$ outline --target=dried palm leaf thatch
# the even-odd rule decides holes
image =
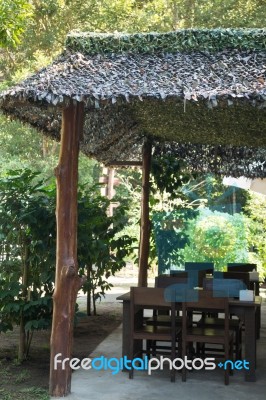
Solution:
[[[266,142],[266,29],[191,29],[159,34],[155,33],[130,35],[124,34],[96,34],[76,32],[67,36],[65,51],[53,63],[14,87],[0,94],[1,107],[4,112],[31,124],[47,135],[60,139],[61,109],[71,101],[84,102],[86,107],[84,138],[80,146],[84,153],[106,163],[115,160],[135,160],[141,157],[141,146],[145,137],[151,137],[156,145],[155,154],[167,152],[185,159],[193,169],[237,176],[245,174],[250,177],[265,177],[264,165]]]

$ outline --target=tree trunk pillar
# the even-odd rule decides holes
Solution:
[[[150,183],[149,178],[150,180],[151,161],[152,145],[149,140],[144,143],[143,147],[142,162],[142,189],[141,212],[141,225],[140,236],[139,259],[139,267],[138,286],[147,287],[148,264],[150,241],[150,232],[151,226],[149,216],[149,203]]]
[[[59,163],[55,170],[57,185],[57,201],[56,208],[57,230],[56,265],[56,269],[55,288],[53,298],[53,317],[51,337],[50,380],[49,384],[50,394],[58,397],[67,395],[71,389],[71,369],[67,361],[65,365],[65,369],[63,369],[61,361],[66,358],[72,358],[73,327],[75,305],[78,291],[83,283],[83,278],[78,276],[77,253],[77,199],[79,142],[83,131],[84,104],[80,103],[76,103],[72,102],[64,108],[62,118],[61,145],[59,159]],[[55,366],[55,359],[56,355],[59,362]]]

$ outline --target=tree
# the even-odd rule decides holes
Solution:
[[[258,270],[265,279],[266,273],[266,214],[265,197],[266,196],[250,192],[250,196],[245,207],[245,212],[249,219],[249,243],[252,251],[251,254],[251,261],[258,264]]]
[[[26,168],[39,173],[38,177],[54,181],[54,168],[58,159],[59,149],[59,143],[38,133],[35,129],[24,124],[19,121],[11,120],[0,114],[0,158],[1,160],[0,171],[24,169]],[[88,157],[80,153],[79,162],[79,180],[81,184],[85,184],[92,186],[98,178],[97,167],[97,162],[88,158]]]
[[[204,0],[199,1],[191,0],[151,0],[147,1],[135,0],[90,0],[32,0],[32,15],[29,21],[24,20],[25,24],[23,39],[14,52],[13,46],[7,43],[7,57],[2,57],[2,66],[5,78],[11,79],[14,83],[14,71],[22,70],[23,74],[16,78],[22,78],[32,71],[50,62],[52,58],[63,49],[66,34],[73,29],[101,32],[152,32],[156,31],[163,32],[183,28],[252,27],[263,28],[265,24],[265,0],[216,0],[212,1]],[[3,3],[28,3],[24,0],[7,1],[2,0]]]
[[[87,293],[87,314],[91,316],[91,311],[96,316],[96,300],[105,295],[106,290],[110,289],[112,285],[108,282],[108,278],[113,275],[125,265],[125,259],[132,251],[132,246],[134,239],[125,234],[121,235],[122,230],[126,224],[127,220],[127,201],[119,199],[120,206],[116,208],[112,217],[106,215],[111,201],[97,194],[98,188],[94,186],[88,190],[83,185],[83,190],[78,199],[78,259],[80,274],[88,276],[83,288],[84,293]]]
[[[38,174],[27,170],[7,171],[9,172],[1,176],[0,183],[0,308],[1,331],[5,331],[12,328],[15,323],[20,326],[20,334],[18,356],[19,361],[24,360],[28,354],[33,331],[47,328],[51,321],[52,301],[55,261],[55,220],[53,211],[55,206],[55,188],[45,187],[43,180],[38,180]]]
[[[26,170],[19,170],[7,171],[0,176],[0,333],[13,329],[14,324],[20,326],[20,334],[18,358],[22,362],[28,355],[32,336],[34,331],[47,328],[51,325],[52,307],[52,297],[54,289],[55,267],[55,214],[56,190],[54,182],[48,186],[44,179],[40,179],[40,173]],[[93,187],[89,189],[84,184],[80,189],[78,204],[79,213],[78,220],[78,262],[80,273],[88,272],[86,284],[83,289],[92,301],[94,314],[96,314],[96,302],[111,286],[107,279],[125,265],[125,258],[131,251],[132,240],[128,235],[118,236],[126,222],[126,204],[122,204],[117,208],[113,217],[108,217],[106,212],[110,201],[96,193],[99,187]],[[92,311],[89,305],[88,315]]]
[[[239,214],[232,215],[225,213],[221,213],[217,211],[212,211],[207,208],[201,210],[198,217],[190,222],[187,232],[188,236],[188,242],[183,251],[184,261],[214,262],[216,270],[222,270],[231,262],[248,262],[248,229],[243,215]]]
[[[29,1],[25,0],[0,0],[0,46],[5,48],[9,47],[13,48],[17,46],[20,42],[22,34],[26,29],[29,23],[29,19],[32,15],[32,7]]]

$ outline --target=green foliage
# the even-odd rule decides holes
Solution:
[[[11,120],[3,115],[0,115],[0,155],[2,162],[0,168],[1,171],[26,168],[30,169],[33,171],[42,171],[41,177],[51,177],[53,174],[53,169],[57,162],[59,150],[59,145],[50,139],[48,139],[39,134],[32,128],[17,121]]]
[[[102,32],[112,32],[116,31],[125,32],[153,32],[158,31],[165,32],[182,28],[189,28],[196,27],[207,28],[228,27],[265,27],[265,6],[264,1],[258,0],[203,0],[199,1],[191,0],[151,0],[147,1],[135,0],[105,0],[89,1],[75,0],[68,3],[69,10],[71,10],[75,20],[75,27],[84,30]]]
[[[0,291],[0,311],[1,329],[5,331],[12,328],[14,324],[20,325],[23,345],[19,350],[20,361],[28,355],[31,337],[27,332],[47,328],[51,322],[53,284],[54,280],[55,256],[55,220],[53,211],[55,207],[55,192],[53,188],[44,186],[44,181],[39,179],[37,173],[25,170],[8,171],[0,177]]]
[[[253,250],[252,257],[252,262],[258,263],[258,270],[262,275],[266,276],[266,212],[265,197],[266,196],[254,193],[251,193],[249,198],[245,207],[245,212],[249,219],[249,242],[250,246]]]
[[[185,247],[183,253],[184,261],[214,262],[216,270],[222,270],[226,267],[227,263],[234,262],[248,262],[248,234],[246,225],[243,216],[240,214],[231,215],[226,213],[221,213],[217,211],[212,211],[207,208],[201,210],[198,218],[190,222],[187,233],[189,237],[189,242]]]
[[[190,208],[185,209],[177,208],[167,212],[163,211],[153,213],[152,218],[153,228],[158,259],[158,274],[165,273],[170,269],[182,269],[184,262],[184,256],[182,251],[189,241],[189,226],[195,219],[199,212]]]
[[[109,200],[97,194],[96,188],[92,187],[90,190],[86,189],[79,198],[78,205],[78,217],[79,221],[78,228],[78,261],[81,275],[86,273],[88,278],[87,282],[84,286],[84,292],[88,294],[89,303],[92,296],[94,314],[96,314],[96,300],[101,298],[112,285],[108,282],[108,278],[113,275],[125,265],[125,259],[132,252],[131,248],[133,241],[128,235],[119,236],[119,234],[124,227],[127,219],[126,214],[126,206],[120,203],[119,207],[115,209],[114,216],[110,217],[107,215],[110,204]],[[90,316],[92,306],[90,304],[87,311]]]
[[[228,27],[265,27],[265,20],[266,12],[264,0],[215,0],[211,1],[206,0],[202,1],[193,1],[194,5],[194,18],[193,22],[194,26],[205,26],[211,28],[219,26]],[[186,3],[183,0],[182,3]]]
[[[0,0],[0,47],[13,47],[17,46],[20,42],[20,38],[26,28],[28,23],[28,19],[32,16],[32,7],[29,1],[25,0]]]
[[[165,190],[165,192],[169,193],[171,199],[182,196],[180,189],[183,185],[188,183],[194,176],[189,170],[189,169],[182,160],[173,156],[162,156],[160,157],[153,158],[152,163],[151,172],[154,179],[155,186],[155,190],[159,190],[162,194]]]
[[[18,121],[12,120],[4,115],[0,114],[0,158],[1,160],[0,171],[22,169],[26,168],[39,173],[39,178],[54,179],[54,169],[58,162],[60,144],[55,141],[41,135],[33,128]],[[81,184],[88,184],[90,187],[94,181],[94,170],[97,164],[96,161],[90,159],[84,155],[80,153],[79,164],[79,180]]]
[[[11,14],[3,14],[3,19],[11,20],[11,24],[18,29],[24,29],[23,40],[16,52],[12,51],[10,40],[6,43],[8,50],[2,60],[2,66],[5,71],[5,76],[13,74],[15,70],[24,70],[24,74],[40,67],[39,59],[46,64],[52,55],[56,55],[63,48],[66,34],[73,29],[94,32],[167,32],[178,29],[189,28],[227,28],[238,27],[261,28],[265,27],[265,3],[261,0],[215,0],[211,2],[206,0],[199,1],[191,0],[152,0],[143,2],[138,0],[84,0],[33,0],[29,3],[25,0],[1,0],[1,6],[7,9],[11,6],[30,3],[32,7],[32,18],[24,18],[24,14],[17,19],[11,18]],[[191,40],[191,46],[197,42],[193,35],[188,35],[186,41]],[[6,37],[5,30],[1,37]]]
[[[123,228],[118,235],[119,237],[124,236],[128,236],[133,239],[132,250],[133,253],[127,259],[128,261],[138,263],[138,256],[140,233],[140,226],[141,204],[141,188],[142,174],[141,169],[137,168],[125,168],[123,169],[116,169],[115,175],[119,180],[120,184],[116,188],[117,198],[122,199],[126,199],[128,205],[128,209],[126,213],[127,223],[125,223]]]
[[[9,171],[1,177],[0,182],[0,317],[1,324],[0,329],[4,332],[12,328],[14,324],[23,324],[23,331],[28,332],[46,328],[50,325],[52,305],[52,296],[54,285],[55,259],[55,206],[56,192],[54,184],[48,185],[40,178],[38,173],[27,170]],[[126,207],[121,204],[116,210],[114,217],[108,217],[106,213],[110,203],[108,200],[97,194],[98,188],[93,187],[89,190],[82,186],[80,193],[78,203],[79,214],[78,219],[78,261],[81,273],[89,269],[90,275],[85,291],[92,290],[94,304],[110,287],[107,278],[125,265],[125,257],[129,254],[132,241],[127,235],[116,237],[126,223]]]
[[[155,193],[153,193],[153,210],[152,215],[153,231],[158,259],[159,273],[164,273],[170,269],[184,269],[184,262],[196,261],[201,262],[214,262],[217,270],[224,268],[228,262],[256,262],[259,266],[259,260],[254,258],[254,254],[250,252],[251,224],[247,218],[241,214],[247,201],[248,196],[245,191],[224,186],[219,178],[209,175],[205,176],[199,175],[194,180],[192,175],[187,174],[188,183],[183,186],[180,176],[181,172],[177,169],[172,186],[170,178],[168,186],[168,176],[178,163],[169,158],[169,165],[166,164],[165,182],[163,178],[165,173],[159,173],[159,181],[165,191],[162,195],[163,200],[154,202]],[[165,167],[164,162],[161,168]]]
[[[205,175],[200,174],[195,178],[182,187],[182,192],[187,198],[191,204],[204,206],[204,205],[214,211],[214,210],[230,214],[243,212],[246,203],[249,197],[249,193],[248,191],[231,186],[225,186],[222,182],[223,177],[215,176],[211,174]]]

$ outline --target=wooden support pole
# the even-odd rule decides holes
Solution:
[[[150,141],[146,141],[143,146],[142,171],[142,190],[141,213],[141,227],[140,236],[139,259],[139,265],[138,286],[147,287],[148,266],[148,262],[150,242],[150,232],[151,226],[149,216],[149,204],[150,182],[149,183],[151,164],[151,158],[152,146]]]
[[[56,207],[57,231],[56,268],[55,289],[53,297],[53,319],[51,337],[50,380],[49,386],[50,394],[57,397],[64,396],[70,393],[71,387],[71,369],[68,361],[63,369],[61,361],[66,358],[71,359],[72,355],[73,329],[73,325],[76,299],[78,291],[84,282],[84,279],[78,276],[77,253],[77,198],[79,141],[83,130],[84,106],[82,103],[75,104],[71,101],[70,105],[64,108],[62,118],[61,143],[59,163],[55,170],[57,185],[57,203]],[[56,356],[58,359],[58,364],[55,363]]]

